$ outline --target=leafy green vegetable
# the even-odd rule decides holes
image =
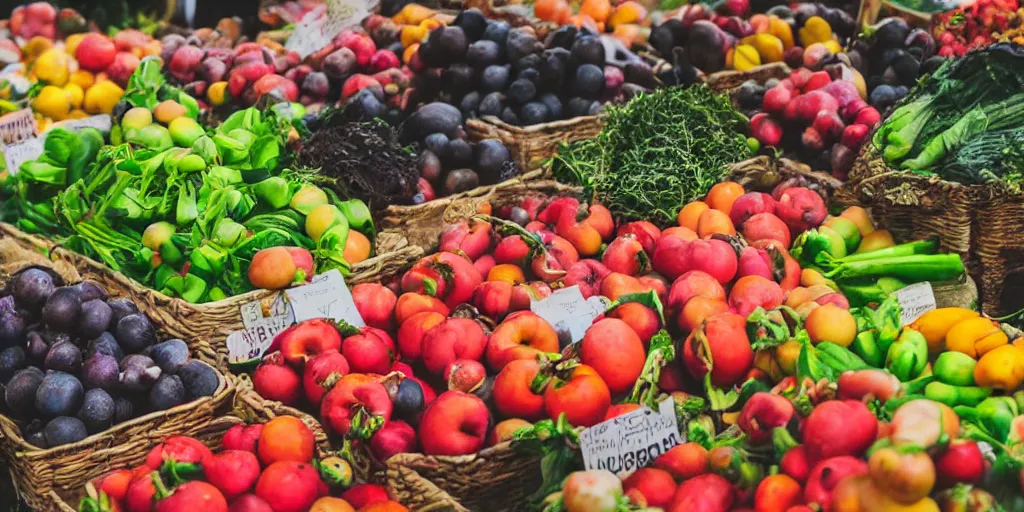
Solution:
[[[726,175],[728,165],[746,158],[751,153],[746,142],[747,119],[734,109],[726,96],[716,95],[708,87],[700,87],[662,89],[652,93],[639,95],[623,106],[611,106],[606,110],[603,129],[597,137],[576,142],[562,147],[552,163],[554,176],[564,182],[580,184],[589,192],[594,192],[604,205],[628,218],[640,218],[664,225],[674,223],[680,206],[702,197]]]

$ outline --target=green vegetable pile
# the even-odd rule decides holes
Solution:
[[[937,175],[945,179],[966,184],[1003,183],[1018,191],[1024,178],[1024,77],[1018,72],[1024,65],[1024,48],[1002,42],[958,59],[949,60],[908,95],[903,105],[894,111],[873,135],[873,142],[890,166],[921,174]]]
[[[701,87],[671,88],[639,95],[623,106],[609,106],[604,117],[604,127],[598,136],[562,147],[552,163],[553,175],[561,181],[583,185],[588,193],[594,192],[604,205],[628,218],[644,219],[663,225],[673,224],[682,205],[705,196],[712,186],[724,179],[729,165],[751,156],[746,141],[747,119],[733,108],[728,97],[714,94],[709,88]]]
[[[30,233],[44,235],[69,249],[98,260],[113,269],[166,294],[194,302],[214,301],[254,289],[248,279],[248,265],[258,250],[279,246],[296,246],[312,251],[318,272],[338,268],[347,273],[350,267],[343,254],[349,228],[364,232],[370,240],[375,239],[368,209],[360,200],[343,201],[313,185],[311,174],[284,168],[288,157],[287,138],[293,120],[283,113],[293,109],[244,109],[233,114],[214,130],[206,131],[196,120],[195,100],[163,83],[158,61],[144,61],[132,77],[127,98],[131,107],[112,128],[108,146],[100,132],[92,128],[71,131],[60,128],[48,132],[41,158],[24,163],[9,181],[2,209],[3,219]],[[333,204],[342,216],[314,239],[306,233],[305,218],[317,205]],[[186,114],[163,126],[153,121],[149,108],[159,101],[172,98],[186,106]]]

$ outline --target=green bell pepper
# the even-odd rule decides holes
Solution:
[[[919,376],[926,368],[928,361],[928,348],[927,341],[921,333],[905,327],[897,340],[888,349],[886,360],[886,368],[903,382],[908,382]]]
[[[851,351],[872,367],[881,368],[885,362],[885,353],[881,351],[876,340],[876,333],[874,330],[859,332],[850,346]]]
[[[940,354],[936,359],[933,366],[933,371],[938,381],[942,383],[954,386],[975,386],[974,372],[977,362],[974,358],[960,352],[952,351],[947,351]]]
[[[960,416],[961,420],[974,423],[983,428],[987,433],[1000,442],[1007,442],[1014,418],[1020,413],[1016,402],[1012,397],[1000,396],[998,397],[990,397],[984,400],[975,407],[961,406],[954,407],[955,412]]]
[[[925,388],[924,394],[926,398],[943,403],[951,407],[960,406],[975,406],[992,395],[992,389],[987,387],[967,386],[956,386],[947,384],[940,382],[931,382]]]
[[[290,203],[292,195],[289,190],[289,185],[286,179],[276,177],[270,177],[257,183],[252,187],[256,197],[270,205],[274,209],[280,209],[285,207]]]

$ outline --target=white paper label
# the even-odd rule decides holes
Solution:
[[[673,399],[669,397],[659,403],[659,410],[655,411],[645,407],[595,425],[582,431],[580,435],[580,445],[587,470],[601,469],[610,471],[618,475],[628,474],[653,463],[657,457],[686,440],[679,434]]]
[[[3,147],[4,158],[7,171],[12,176],[16,175],[22,163],[38,159],[43,153],[43,143],[41,139],[33,137],[22,142],[13,144]]]
[[[573,343],[581,340],[597,315],[595,307],[584,298],[576,285],[557,290],[547,297],[539,301],[531,301],[531,311],[538,315],[554,327],[556,331],[567,329],[571,335]],[[603,313],[603,307],[600,312]]]
[[[240,306],[240,313],[243,325],[247,328],[253,327],[266,318],[279,317],[291,323],[295,322],[293,312],[284,295],[279,293],[274,296],[266,311],[264,311],[264,300],[256,300]]]
[[[363,327],[365,324],[355,305],[350,292],[339,270],[333,269],[326,273],[315,276],[310,284],[286,290],[285,293],[294,313],[294,321],[299,322],[315,318],[324,318],[336,321],[344,321],[356,327]]]
[[[97,129],[105,134],[110,132],[112,125],[111,116],[102,114],[83,118],[67,120],[54,123],[53,127],[59,127],[71,130],[77,130],[82,128],[91,127]]]
[[[0,142],[7,144],[13,144],[27,140],[36,136],[37,127],[33,113],[30,109],[22,109],[17,111],[11,112],[0,117]]]
[[[329,45],[336,36],[344,29],[357,25],[371,13],[378,3],[378,0],[327,0],[324,5],[320,5],[304,15],[295,26],[285,45],[286,49],[296,51],[303,59]]]
[[[902,309],[902,319],[903,325],[910,324],[924,314],[937,308],[936,301],[931,284],[927,282],[910,285],[895,292],[898,301]]]
[[[232,332],[227,338],[226,343],[228,350],[229,363],[239,363],[262,357],[272,343],[275,336],[282,331],[288,328],[292,323],[289,318],[278,316],[258,320],[244,330]]]

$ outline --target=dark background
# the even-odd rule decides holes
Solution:
[[[173,4],[177,11],[171,21],[185,26],[181,0],[50,0],[58,8],[69,7],[76,9],[88,19],[97,21],[101,26],[112,25],[123,26],[126,20],[134,20],[136,12],[144,12],[161,18]],[[213,27],[223,17],[240,16],[247,23],[247,33],[252,25],[258,23],[257,16],[260,0],[196,0],[194,27]],[[0,18],[7,18],[15,7],[30,2],[13,0],[0,0]]]

